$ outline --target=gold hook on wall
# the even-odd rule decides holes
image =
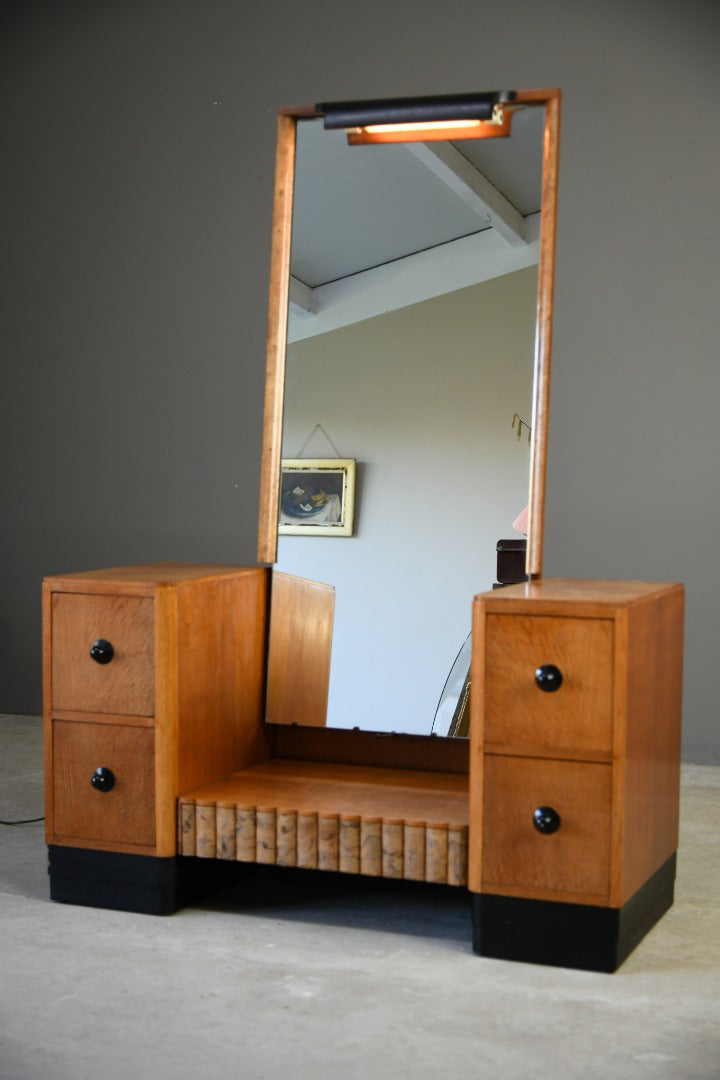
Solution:
[[[521,439],[523,427],[527,432],[527,438],[528,444],[530,446],[532,429],[528,423],[521,418],[519,414],[515,412],[512,419],[512,428],[516,429],[518,442]]]

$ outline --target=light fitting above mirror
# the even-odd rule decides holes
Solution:
[[[443,96],[439,98],[417,98],[319,104],[316,109],[323,116],[325,129],[346,129],[350,145],[406,142],[410,138],[426,141],[443,140],[461,136],[465,138],[489,138],[507,136],[510,131],[511,110],[508,106],[517,98],[514,91]]]

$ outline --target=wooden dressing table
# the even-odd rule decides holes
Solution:
[[[679,585],[541,579],[554,265],[560,95],[555,89],[386,102],[345,103],[279,110],[257,568],[163,563],[55,576],[44,581],[44,701],[47,827],[51,896],[57,901],[168,914],[221,880],[221,868],[254,863],[442,884],[472,892],[475,952],[484,955],[612,972],[672,902],[678,815],[683,589]],[[538,264],[533,365],[521,349],[521,364],[534,369],[528,499],[527,582],[479,595],[474,602],[470,739],[394,733],[375,686],[362,700],[370,730],[333,728],[326,716],[335,584],[276,569],[290,289],[307,320],[318,313],[314,289],[298,287],[291,260],[296,143],[300,124],[311,124],[321,159],[346,127],[350,144],[402,141],[401,170],[416,158],[478,214],[454,236],[472,234],[471,279],[453,269],[450,291]],[[477,169],[497,167],[499,153],[481,154],[477,140],[507,140],[511,162],[528,163],[528,145],[542,161],[530,176],[527,217],[517,211]],[[464,411],[472,451],[450,459],[442,477],[458,486],[448,505],[467,509],[467,492],[476,490],[479,424],[473,408]],[[346,318],[371,322],[392,300],[386,275],[379,289],[371,271],[389,259],[369,256],[371,286],[348,307],[345,287],[338,303]],[[403,545],[404,561],[418,579],[404,590],[422,598],[415,620],[436,618],[422,590],[424,565]],[[328,544],[366,544],[375,490],[366,474],[361,503],[362,535]],[[480,362],[474,323],[459,383],[466,404],[468,375]],[[455,148],[454,116],[474,127],[463,146],[474,167]],[[414,469],[425,477],[414,456],[395,469],[396,495]],[[412,257],[411,282],[444,286]],[[436,125],[388,135],[389,119]],[[341,167],[346,178],[378,157],[356,158]],[[382,242],[391,230],[384,197],[378,204]],[[387,546],[383,531],[367,565],[377,568]],[[441,549],[451,551],[444,513],[434,513],[445,529]],[[418,302],[404,283],[398,305]],[[471,568],[466,599],[468,615],[476,583]],[[516,292],[505,325],[519,318]],[[447,441],[456,446],[458,409]],[[443,257],[456,249],[442,233]],[[467,458],[473,470],[461,480],[459,468]],[[335,328],[336,310],[317,333]],[[350,269],[353,287],[368,278]],[[408,642],[418,635],[415,623],[403,634]],[[423,427],[414,444],[430,442]],[[499,266],[485,257],[500,250]]]
[[[672,901],[677,839],[683,588],[637,583],[544,581],[481,595],[475,601],[472,733],[468,741],[267,725],[263,718],[264,637],[269,570],[163,564],[51,577],[44,582],[47,821],[52,899],[157,913],[172,913],[202,880],[207,861],[260,863],[467,886],[474,893],[474,945],[479,954],[613,970]]]

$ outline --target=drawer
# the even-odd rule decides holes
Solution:
[[[486,618],[485,719],[484,746],[502,752],[521,750],[522,754],[555,756],[565,751],[576,758],[588,753],[609,759],[612,749],[613,717],[613,620],[606,619],[490,614]],[[535,672],[543,665],[553,665],[561,672],[562,680],[558,688],[550,692],[539,688]]]
[[[149,847],[155,844],[154,729],[81,721],[53,721],[53,756],[54,826],[55,839]],[[99,767],[111,771],[113,782],[108,791],[92,785],[91,780]]]
[[[152,599],[141,597],[56,593],[52,597],[52,661],[51,706],[53,710],[147,716],[154,716],[154,612]],[[101,664],[91,657],[90,649],[100,638],[112,644],[112,659]]]
[[[563,895],[573,902],[600,902],[610,895],[611,765],[572,761],[559,761],[487,755],[485,759],[483,799],[483,890],[530,897],[563,899]],[[534,823],[534,812],[541,807],[549,807],[559,815],[559,824],[555,832],[540,832]]]

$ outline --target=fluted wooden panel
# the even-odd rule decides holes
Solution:
[[[229,806],[183,799],[180,806],[180,851],[181,855],[335,871],[463,886],[467,884],[467,827],[387,820],[338,813],[306,812],[269,807]]]
[[[226,860],[234,860],[236,856],[236,831],[235,808],[231,806],[216,806],[216,841],[218,858]]]
[[[382,876],[382,824],[379,818],[365,819],[360,820],[360,872],[366,876]]]
[[[427,772],[330,763],[272,759],[179,798],[179,852],[183,855],[459,885],[467,883],[468,809],[467,777],[460,774]]]

